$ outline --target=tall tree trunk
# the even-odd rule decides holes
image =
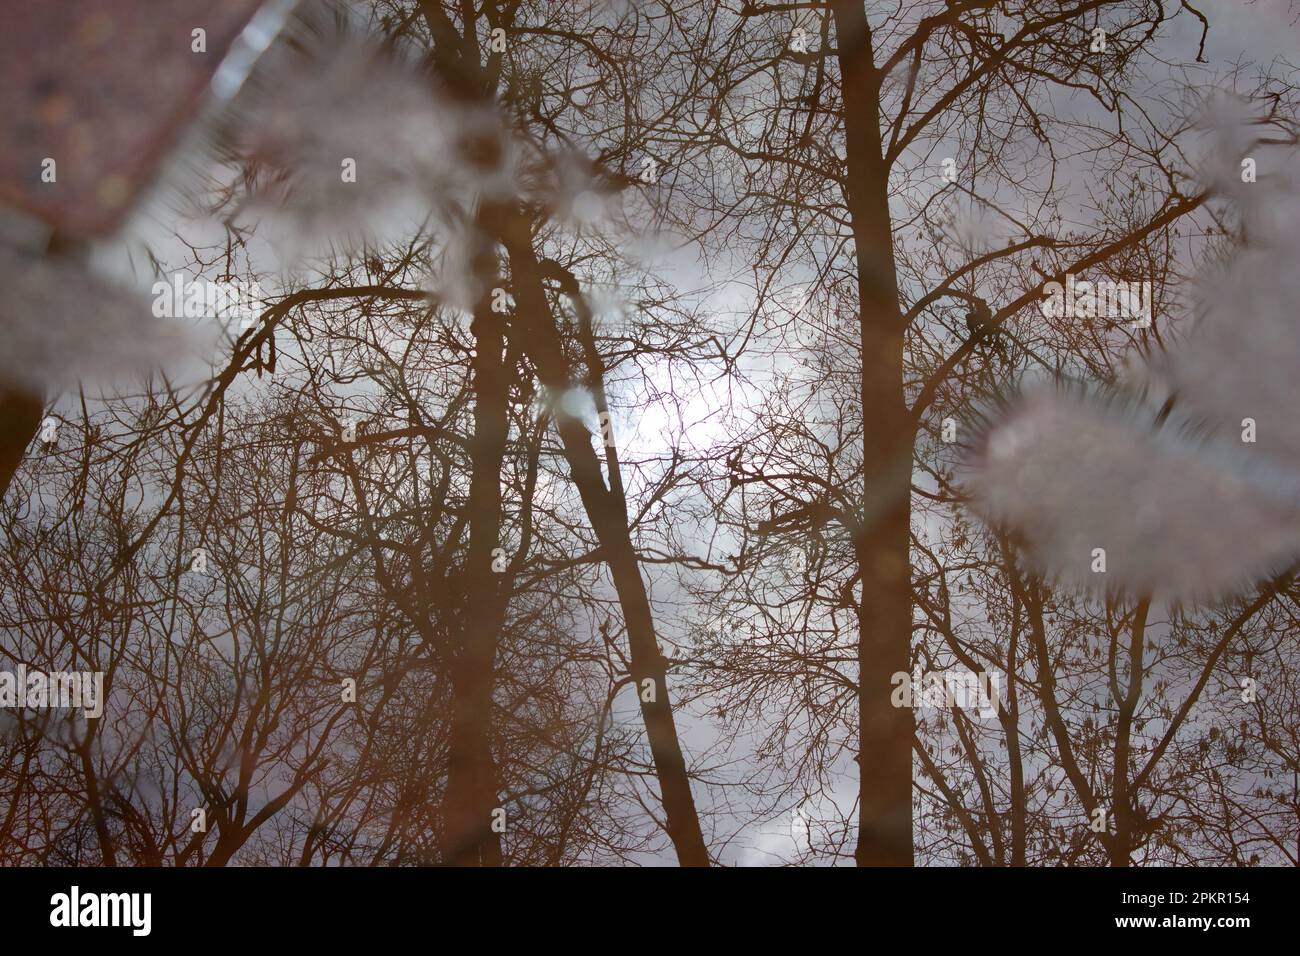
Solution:
[[[910,496],[914,428],[905,402],[903,372],[904,322],[899,305],[888,197],[888,170],[882,152],[878,93],[880,78],[874,67],[871,36],[861,0],[843,0],[833,5],[844,115],[847,174],[847,200],[857,262],[862,363],[860,387],[864,483],[861,524],[854,546],[861,579],[858,645],[859,681],[859,832],[855,858],[859,865],[911,866],[913,859],[912,820],[912,757],[915,717],[910,709],[891,706],[892,674],[911,672]]]
[[[474,433],[470,443],[469,540],[459,646],[454,649],[452,666],[453,704],[450,734],[448,781],[443,804],[443,862],[460,866],[500,866],[502,853],[500,833],[493,829],[493,811],[498,808],[497,780],[491,745],[495,661],[508,598],[505,574],[492,571],[493,551],[501,546],[501,469],[507,440],[509,371],[503,362],[504,332],[500,318],[490,310],[490,280],[470,326],[476,342],[472,368],[475,400]],[[496,275],[495,254],[487,251],[476,262],[475,273],[484,278]]]
[[[1027,841],[1027,797],[1024,773],[1024,765],[1019,730],[1020,722],[1016,678],[1018,666],[1018,649],[1020,602],[1018,597],[1013,597],[1012,634],[1006,671],[1006,702],[998,711],[1007,745],[1010,801],[1011,854],[1010,866],[1026,867]]]
[[[666,678],[667,665],[659,649],[649,600],[628,526],[626,501],[617,482],[607,489],[587,428],[577,418],[559,413],[556,420],[570,472],[614,583],[627,631],[633,679],[658,778],[666,819],[665,828],[682,866],[708,866],[709,860],[671,707]],[[560,334],[542,285],[542,269],[532,248],[527,222],[517,211],[502,211],[498,232],[509,253],[518,309],[517,330],[543,384],[558,397],[578,381],[565,357]]]
[[[35,436],[40,425],[44,406],[42,401],[27,394],[3,388],[0,392],[0,499],[5,494],[28,446]]]
[[[1115,826],[1115,836],[1107,848],[1113,867],[1130,867],[1133,848],[1138,843],[1130,789],[1129,768],[1133,722],[1141,696],[1144,678],[1144,637],[1151,599],[1142,599],[1134,609],[1128,649],[1129,667],[1127,686],[1121,689],[1117,681],[1113,689],[1118,707],[1113,760],[1112,810]]]
[[[606,488],[585,427],[567,415],[558,415],[557,424],[571,473],[615,584],[628,633],[631,666],[660,785],[668,832],[682,866],[707,866],[709,861],[667,692],[665,661],[659,651],[648,599],[627,525],[626,504],[623,496]],[[547,302],[527,220],[516,209],[488,206],[480,210],[479,221],[487,234],[498,236],[509,253],[515,295],[520,308],[519,330],[525,351],[536,366],[543,384],[560,394],[574,383],[555,321]],[[480,51],[472,27],[461,38],[441,7],[432,0],[421,0],[420,8],[434,38],[434,68],[452,94],[470,102],[484,100],[496,82],[495,71],[485,71],[478,61]],[[641,681],[651,679],[655,688],[652,700],[646,700]],[[495,218],[495,229],[487,220]]]

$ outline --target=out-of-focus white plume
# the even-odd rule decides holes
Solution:
[[[416,73],[359,39],[338,40],[334,45],[312,44],[278,49],[246,92],[247,110],[235,115],[235,151],[240,159],[253,163],[258,175],[252,186],[255,209],[282,215],[287,228],[308,233],[374,227],[390,211],[421,192],[415,184],[432,168],[436,156],[447,149],[428,84]]]
[[[1123,591],[1179,599],[1220,598],[1292,563],[1300,554],[1300,413],[1300,273],[1293,262],[1300,238],[1296,153],[1253,146],[1257,132],[1239,102],[1216,97],[1205,114],[1212,141],[1202,172],[1204,183],[1238,209],[1247,243],[1226,265],[1197,281],[1195,322],[1186,337],[1140,372],[1157,393],[1174,395],[1173,415],[1165,421],[1149,403],[1073,388],[1030,388],[997,412],[965,461],[962,482],[977,513],[1022,540],[1027,560],[1037,571],[1097,591]],[[1243,181],[1244,158],[1253,159],[1258,181]],[[1104,549],[1104,572],[1098,571],[1097,549]]]
[[[1207,186],[1232,200],[1241,217],[1247,244],[1226,266],[1199,278],[1197,324],[1176,348],[1154,362],[1152,371],[1182,396],[1188,406],[1225,431],[1237,431],[1245,417],[1257,422],[1258,442],[1242,450],[1282,459],[1300,471],[1300,375],[1300,269],[1296,268],[1296,251],[1300,246],[1300,172],[1295,151],[1251,149],[1251,137],[1259,132],[1238,100],[1224,96],[1213,99],[1208,111],[1215,132],[1203,174]],[[1256,182],[1243,182],[1242,160],[1254,161]]]
[[[1031,569],[1078,587],[1182,598],[1209,598],[1225,594],[1287,562],[1300,541],[1300,509],[1280,482],[1233,459],[1241,450],[1196,434],[1188,424],[1158,423],[1151,409],[1084,394],[1081,390],[1040,387],[1022,393],[1008,414],[991,428],[972,459],[965,485],[985,519],[1017,533]]]
[[[518,152],[499,115],[485,106],[465,105],[439,93],[431,75],[367,38],[328,31],[308,34],[270,56],[229,119],[234,157],[258,172],[252,186],[253,210],[266,214],[285,239],[297,237],[300,255],[315,252],[310,243],[337,242],[351,237],[381,242],[414,228],[449,205],[469,208],[482,199],[504,199],[518,192]]]
[[[50,394],[77,384],[102,385],[118,378],[197,358],[204,344],[193,330],[178,321],[154,318],[149,298],[96,276],[76,261],[28,256],[0,245],[0,324],[5,330],[4,348],[0,349],[0,381],[35,395]]]

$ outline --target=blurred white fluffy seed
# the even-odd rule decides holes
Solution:
[[[1240,102],[1222,95],[1211,100],[1206,121],[1219,124],[1201,175],[1206,184],[1232,199],[1249,244],[1220,269],[1199,279],[1197,321],[1183,342],[1155,364],[1155,371],[1198,412],[1226,432],[1238,429],[1243,416],[1257,420],[1262,453],[1279,458],[1300,473],[1300,383],[1300,272],[1295,267],[1296,249],[1300,247],[1300,173],[1295,152],[1272,149],[1251,150],[1249,136],[1260,132],[1248,124]],[[1261,179],[1251,184],[1241,181],[1239,157],[1254,151]]]
[[[1157,435],[1149,415],[1141,423],[1132,410],[1107,408],[1073,394],[1042,387],[1024,394],[1009,413],[989,430],[962,483],[978,513],[993,525],[1016,532],[1031,570],[1096,593],[1121,592],[1189,600],[1222,598],[1290,562],[1300,551],[1300,508],[1263,492],[1248,463],[1225,468],[1226,457],[1186,436]],[[1106,549],[1106,573],[1092,571],[1095,548]]]
[[[1027,558],[1036,571],[1101,593],[1128,592],[1184,600],[1224,598],[1292,565],[1300,555],[1300,399],[1300,275],[1294,267],[1294,250],[1300,243],[1300,180],[1294,152],[1252,147],[1257,130],[1239,102],[1225,96],[1211,99],[1204,118],[1212,140],[1200,174],[1204,183],[1238,209],[1248,244],[1220,269],[1198,278],[1196,320],[1185,338],[1138,373],[1154,391],[1175,395],[1179,417],[1199,427],[1157,426],[1153,407],[1087,398],[1080,393],[1044,388],[1028,390],[995,420],[964,464],[963,484],[975,510],[994,525],[1014,532],[1024,543]],[[1257,182],[1242,181],[1240,159],[1254,153],[1261,175]],[[1106,549],[1106,572],[1094,573],[1092,559],[1095,548]],[[1243,419],[1254,421],[1254,443],[1240,441]]]
[[[204,336],[182,322],[154,317],[150,297],[102,279],[76,261],[28,256],[0,246],[0,327],[4,331],[5,347],[0,350],[0,382],[34,394],[47,395],[79,384],[100,387],[125,377],[165,368],[175,372],[180,364],[199,360],[208,344]]]
[[[235,156],[258,171],[253,187],[254,211],[281,217],[281,235],[311,236],[316,242],[384,241],[451,206],[470,208],[482,198],[502,199],[518,191],[518,153],[499,116],[486,108],[461,106],[438,94],[433,80],[421,70],[362,38],[332,36],[278,51],[238,105],[231,119]]]
[[[1201,285],[1199,319],[1181,344],[1156,364],[1156,370],[1186,403],[1224,432],[1237,431],[1244,416],[1257,420],[1262,454],[1283,458],[1300,471],[1300,380],[1295,372],[1300,366],[1300,273],[1293,266],[1295,244],[1287,247],[1250,248],[1234,258],[1228,268]],[[1300,227],[1294,239],[1300,243]]]
[[[253,196],[259,206],[292,218],[299,229],[349,229],[381,207],[397,200],[447,146],[438,122],[434,99],[427,82],[416,71],[398,63],[365,42],[356,39],[279,50],[241,102],[248,104],[234,119],[237,156],[259,170]],[[345,181],[344,160],[355,163],[355,182]]]

